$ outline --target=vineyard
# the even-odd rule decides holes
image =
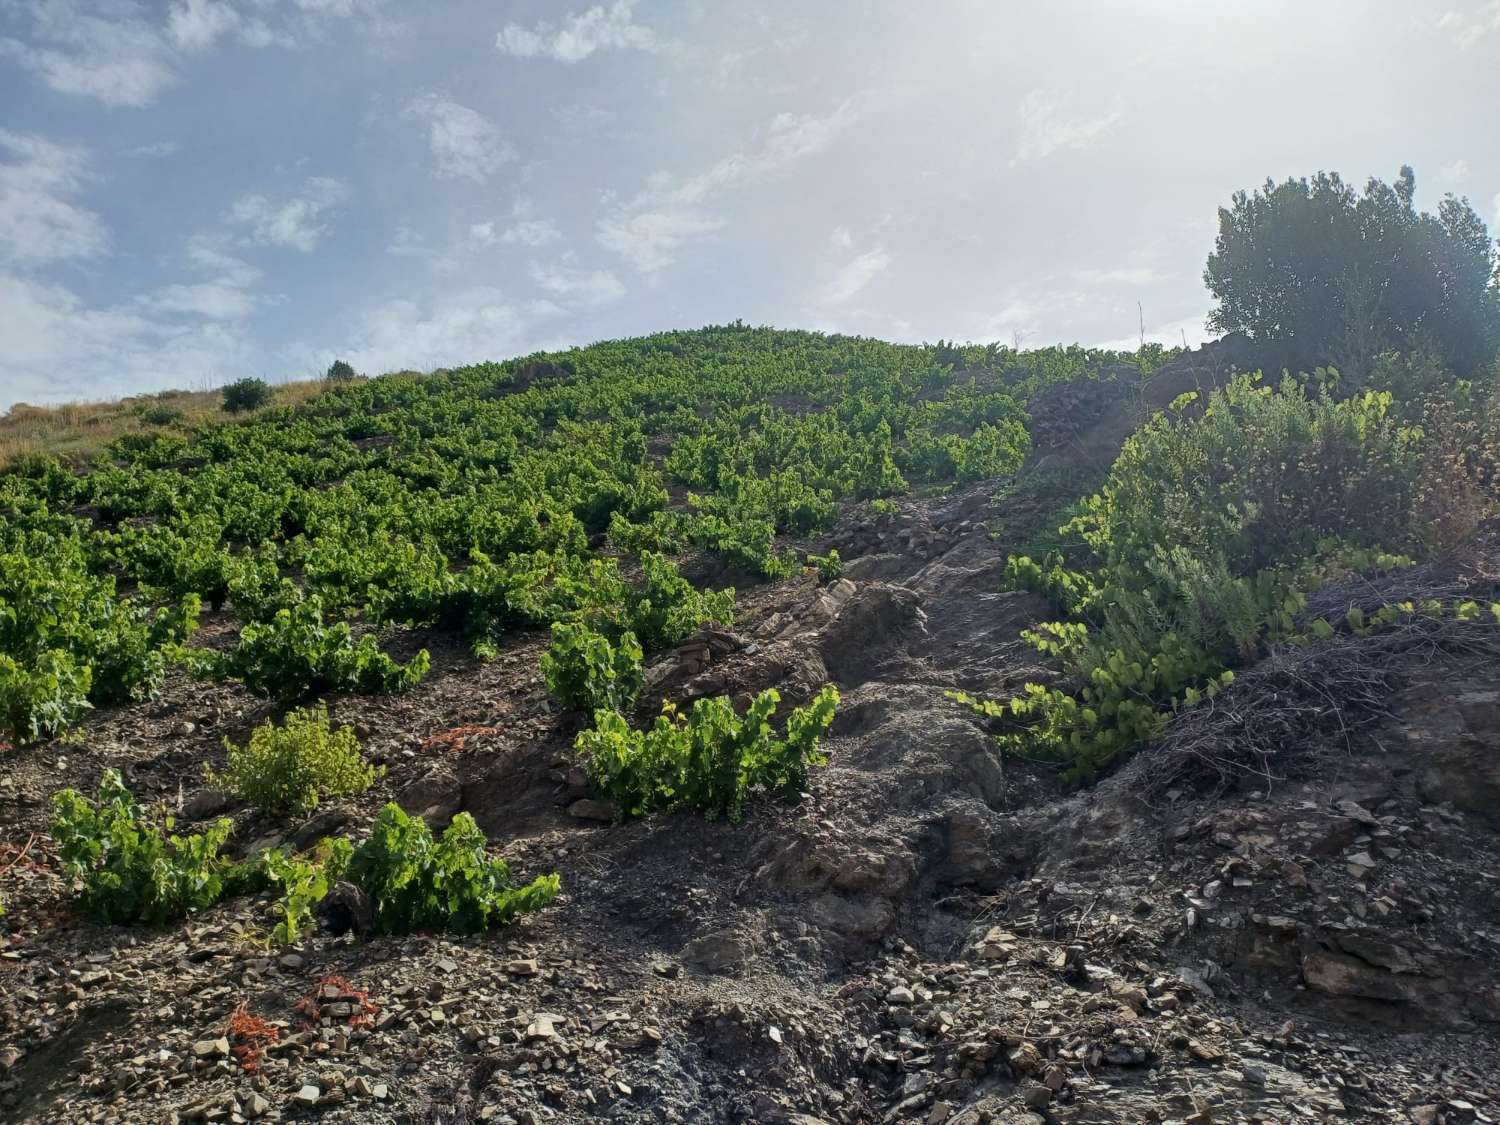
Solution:
[[[841,505],[1013,474],[1028,455],[1025,403],[1040,388],[1081,376],[1119,358],[1078,349],[1013,355],[1002,349],[924,348],[733,327],[594,346],[580,351],[457,370],[438,378],[397,378],[331,388],[310,404],[199,432],[126,435],[85,472],[37,455],[22,460],[0,479],[0,712],[14,744],[61,734],[90,708],[150,698],[170,661],[243,683],[257,694],[289,702],[335,692],[398,692],[422,679],[425,655],[398,664],[382,647],[379,629],[441,628],[458,631],[483,658],[511,631],[582,621],[615,635],[630,629],[648,652],[671,646],[708,620],[733,621],[733,591],[699,592],[679,576],[675,560],[688,551],[705,551],[750,580],[787,577],[808,563],[796,542],[829,529]],[[231,611],[242,629],[230,652],[205,653],[188,640],[204,608]]]
[[[959,1043],[934,1012],[860,1031],[859,1066],[825,1054],[787,1011],[833,980],[839,1003],[939,1004],[939,978],[879,977],[852,993],[837,982],[878,947],[899,962],[906,932],[947,950],[1003,899],[1043,914],[1037,841],[1084,831],[1055,821],[1083,785],[1134,786],[1133,757],[1179,799],[1248,777],[1290,783],[1312,767],[1293,750],[1325,728],[1303,711],[1265,720],[1285,737],[1248,764],[1202,744],[1271,668],[1329,667],[1377,644],[1394,665],[1500,656],[1500,593],[1492,546],[1500,481],[1500,403],[1486,371],[1461,380],[1433,359],[1388,354],[1354,386],[1330,368],[1274,379],[1246,371],[1225,352],[893,344],[731,324],[421,375],[335,379],[292,403],[245,403],[224,419],[169,419],[115,438],[100,455],[69,461],[29,451],[0,471],[0,892],[10,956],[41,981],[49,941],[82,952],[103,933],[180,959],[227,1031],[177,1032],[174,999],[141,1016],[173,1061],[105,1075],[103,1039],[10,1077],[71,1032],[0,1009],[0,1105],[112,1121],[142,1097],[186,1120],[245,1119],[254,1100],[182,1102],[179,1086],[247,1081],[282,1111],[465,1122],[544,1103],[566,1120],[657,1120],[651,1082],[703,1112],[720,1077],[688,1090],[705,1034],[797,1089],[817,1090],[829,1119],[860,1121],[879,1104],[934,1110],[935,1093],[901,1068],[952,1055],[951,1082],[970,1082],[1005,1049],[1011,1093],[1074,1081],[1061,1034],[1035,1066],[998,1029]],[[429,974],[382,992],[350,983],[383,971],[365,949],[397,961],[434,954],[474,991],[508,979],[491,1012],[466,1009]],[[402,1051],[452,1035],[421,1097],[388,1088]],[[782,966],[757,1005],[720,983],[758,957]],[[645,1006],[559,1016],[552,1006],[608,990]],[[386,1088],[314,1065],[375,1052]],[[1049,979],[1084,980],[1070,945],[1035,962]],[[1380,699],[1348,689],[1352,726],[1388,719]],[[305,1029],[276,1018],[286,976],[300,987]],[[688,1013],[665,1041],[654,989]],[[1053,904],[1080,935],[1091,912],[1064,894]],[[90,1011],[86,972],[55,970]],[[921,893],[945,904],[910,920],[903,904]],[[743,1090],[747,1118],[782,1121]],[[671,1050],[668,1078],[646,1056]]]

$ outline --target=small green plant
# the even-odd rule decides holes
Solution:
[[[789,718],[785,739],[774,738],[770,721],[781,698],[775,688],[761,692],[741,718],[726,696],[697,700],[685,716],[669,702],[648,730],[633,730],[617,712],[596,711],[594,728],[580,733],[576,743],[596,790],[615,802],[624,818],[691,806],[710,816],[738,817],[749,794],[758,790],[794,794],[805,788],[810,768],[827,763],[817,746],[832,722],[839,698],[836,687],[826,685],[807,707],[796,709]]]
[[[634,634],[626,631],[614,645],[603,635],[578,622],[559,622],[552,624],[552,644],[541,659],[541,668],[549,690],[566,709],[591,713],[597,709],[628,710],[643,687],[642,650]]]
[[[281,916],[269,935],[272,945],[295,945],[304,934],[315,927],[313,910],[347,869],[354,849],[346,838],[326,839],[311,860],[301,860],[291,857],[284,849],[269,849],[261,855],[261,864],[266,881],[281,892],[275,906]]]
[[[385,772],[365,761],[353,729],[347,725],[335,730],[331,728],[326,706],[321,702],[315,706],[290,712],[279,727],[269,720],[255,729],[247,745],[237,746],[225,739],[228,760],[223,773],[208,772],[209,783],[223,788],[269,813],[304,814],[316,808],[322,798],[361,794]]]
[[[403,666],[380,649],[374,636],[366,634],[356,644],[347,621],[325,625],[321,600],[313,596],[278,610],[266,623],[251,623],[242,630],[237,648],[212,662],[210,671],[224,678],[239,679],[252,693],[286,702],[324,693],[347,692],[385,694],[406,691],[421,681],[430,667],[430,654],[424,649]]]
[[[892,517],[900,514],[901,509],[900,504],[893,500],[884,498],[874,498],[869,503],[869,509],[872,515],[879,517]]]
[[[352,365],[341,359],[336,359],[329,367],[325,375],[327,381],[336,383],[349,382],[355,379],[357,374]]]
[[[270,402],[274,393],[272,388],[263,380],[258,378],[243,378],[222,387],[223,406],[227,413],[240,413],[254,410]]]
[[[718,590],[698,590],[682,576],[673,561],[648,550],[640,555],[644,584],[634,592],[629,614],[630,627],[646,649],[656,651],[679,643],[703,625],[713,623],[729,627],[735,620],[735,591],[731,587]]]
[[[140,415],[142,421],[152,426],[171,426],[184,420],[185,416],[184,411],[177,407],[163,403],[158,403],[146,406],[141,410]]]
[[[392,802],[379,813],[369,840],[354,850],[347,873],[369,896],[378,929],[389,934],[427,928],[467,934],[509,922],[521,914],[537,911],[554,900],[561,889],[557,874],[542,876],[525,886],[517,887],[503,858],[487,856],[487,840],[469,813],[459,813],[436,841],[424,820],[409,816]]]
[[[843,571],[842,559],[837,549],[830,549],[826,555],[818,555],[808,554],[807,559],[808,564],[815,567],[821,580],[827,582],[837,581],[842,575]]]
[[[213,905],[224,893],[231,866],[220,854],[232,826],[227,818],[215,822],[202,833],[182,836],[172,834],[173,819],[143,810],[125,786],[117,770],[106,769],[94,799],[68,788],[54,795],[52,829],[67,878],[80,884],[79,901],[84,911],[106,923],[162,923]]]

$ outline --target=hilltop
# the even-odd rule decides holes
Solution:
[[[1416,355],[1386,354],[1359,376],[1256,377],[1257,351],[1237,336],[1191,352],[921,345],[726,325],[435,373],[308,386],[239,419],[202,413],[142,426],[66,463],[31,451],[0,477],[0,895],[3,901],[0,1103],[20,1121],[889,1122],[1485,1120],[1500,1103],[1500,773],[1500,549],[1494,536],[1500,412],[1490,386]],[[97,872],[138,842],[117,837],[68,867],[53,794],[71,787],[95,816],[108,769],[141,805],[132,832],[221,833],[156,917]],[[469,820],[510,867],[503,893],[473,866],[428,903],[398,902],[326,840],[366,845],[388,802],[438,831]],[[234,784],[233,753],[320,700],[373,772],[293,809]],[[288,877],[260,867],[268,850],[330,876],[287,943]],[[464,910],[505,902],[503,925],[459,925]],[[165,844],[157,870],[187,862]]]

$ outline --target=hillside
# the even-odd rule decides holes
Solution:
[[[1500,409],[1488,390],[1414,357],[1390,357],[1343,394],[1325,372],[1280,384],[1243,375],[1256,359],[1235,337],[1190,353],[909,345],[729,325],[444,372],[351,382],[226,423],[168,425],[120,437],[92,464],[24,456],[0,481],[0,1106],[21,1121],[787,1122],[1477,1121],[1500,1106],[1500,550],[1495,531]],[[377,772],[293,809],[236,787],[233,758],[254,732],[320,700]],[[385,882],[368,849],[390,802],[438,831],[471,819],[489,843],[422,898]],[[128,830],[94,831],[129,802],[94,798],[110,769],[143,806]],[[289,861],[321,885],[287,942]],[[162,829],[156,806],[201,842],[141,851]],[[423,854],[419,829],[403,828],[395,861]],[[342,868],[330,838],[359,849]]]

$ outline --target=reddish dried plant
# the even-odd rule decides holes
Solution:
[[[425,739],[421,745],[423,751],[444,750],[451,752],[463,751],[469,739],[501,733],[496,727],[466,724],[446,730],[437,732]]]
[[[346,1026],[356,1029],[371,1027],[380,1009],[374,1002],[370,1001],[368,991],[356,988],[346,977],[336,974],[331,974],[324,977],[309,995],[302,998],[295,1006],[294,1011],[303,1018],[305,1027],[309,1029],[316,1027],[321,1016],[323,1004],[341,1002],[350,1004],[351,1010]]]
[[[246,1001],[242,1000],[230,1016],[226,1028],[226,1037],[231,1040],[231,1050],[247,1073],[256,1073],[266,1045],[280,1039],[280,1029],[262,1018],[248,1013]]]

